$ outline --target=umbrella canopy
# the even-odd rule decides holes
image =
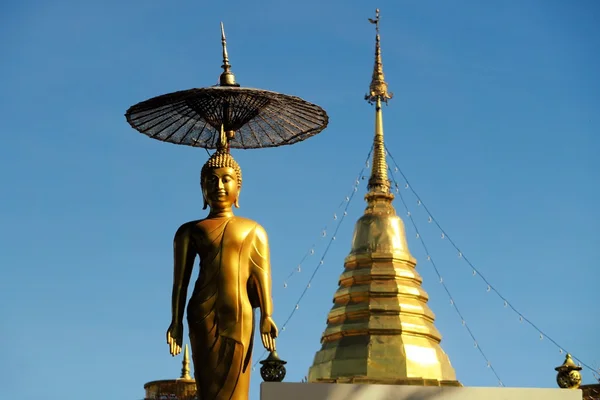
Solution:
[[[262,148],[293,144],[315,135],[325,129],[328,123],[328,116],[322,108],[296,97],[264,90],[231,86],[214,86],[216,87],[185,90],[156,97],[132,106],[126,113],[127,120],[132,127],[152,138],[172,143],[212,149],[216,149],[222,124],[225,131],[235,132],[229,135],[229,147],[234,148]]]
[[[221,35],[223,50],[223,72],[220,77],[220,85],[212,87],[186,90],[159,96],[134,105],[126,113],[126,119],[133,128],[154,139],[177,144],[213,149],[217,148],[221,129],[227,132],[228,144],[229,148],[255,148],[274,147],[296,143],[315,135],[325,129],[328,123],[328,116],[322,108],[296,97],[259,89],[243,88],[236,83],[229,62],[223,25],[221,22]]]

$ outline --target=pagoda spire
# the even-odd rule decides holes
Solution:
[[[379,27],[380,15],[379,8],[376,11],[376,18],[374,19],[369,18],[369,22],[376,25],[376,37],[375,60],[371,83],[370,86],[370,91],[364,98],[371,103],[373,103],[379,100],[387,103],[387,100],[393,98],[393,93],[387,91],[388,90],[383,71],[383,66],[381,54],[380,37]]]
[[[184,349],[184,353],[183,357],[181,374],[180,379],[191,380],[192,378],[190,374],[190,364],[189,353],[188,344],[186,344]]]
[[[375,19],[368,20],[376,26],[376,35],[375,58],[371,82],[368,93],[364,98],[371,104],[375,104],[375,132],[373,148],[373,157],[371,174],[368,184],[369,194],[368,198],[386,198],[393,201],[393,195],[390,194],[390,182],[388,176],[388,168],[386,160],[386,151],[384,141],[383,121],[382,110],[382,102],[386,102],[394,96],[388,90],[383,71],[383,65],[381,52],[379,26],[380,16],[379,9],[377,9]]]
[[[422,279],[416,270],[416,261],[409,251],[404,224],[392,204],[394,197],[390,190],[383,130],[382,104],[392,98],[384,78],[379,29],[380,15],[377,9],[375,19],[368,20],[376,26],[375,60],[369,93],[364,98],[371,104],[375,104],[375,129],[372,168],[365,197],[367,204],[364,214],[356,223],[350,254],[346,257],[338,288],[333,297],[333,306],[328,315],[326,328],[321,339],[321,350],[316,354],[308,376],[308,382],[330,382],[345,383],[354,382],[388,384],[460,386],[450,361],[440,346],[441,336],[434,324],[435,317],[427,304],[428,296],[421,286]]]

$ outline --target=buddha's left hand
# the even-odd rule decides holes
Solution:
[[[262,317],[260,327],[261,333],[261,337],[264,348],[270,352],[275,351],[275,339],[278,334],[278,330],[275,323],[271,317]]]

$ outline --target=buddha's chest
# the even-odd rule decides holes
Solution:
[[[228,229],[229,225],[218,227],[218,229],[202,229],[195,238],[195,247],[200,257],[217,254],[225,255],[230,253],[233,254],[241,251],[247,238],[247,233],[238,231],[234,229]]]
[[[251,250],[253,247],[250,239],[248,230],[242,229],[234,223],[227,223],[218,225],[214,224],[205,224],[196,239],[196,249],[199,256],[201,269],[200,274],[201,276],[205,275],[212,276],[217,274],[231,279],[240,275],[247,275],[244,271],[248,269]]]

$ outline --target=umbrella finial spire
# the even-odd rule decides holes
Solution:
[[[224,123],[223,125],[222,123],[221,127],[217,145],[217,152],[224,153],[229,153],[229,141],[233,136],[234,132],[232,131],[225,131]]]
[[[229,64],[228,51],[227,53],[226,39],[223,22],[221,22],[221,39],[222,43],[223,63],[222,67],[224,72],[220,76],[220,86],[241,86],[235,82],[235,77],[231,70],[231,65]]]

